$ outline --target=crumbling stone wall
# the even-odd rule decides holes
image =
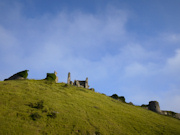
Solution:
[[[80,80],[74,80],[74,82],[71,81],[71,76],[70,72],[68,73],[67,84],[69,84],[74,85],[78,87],[81,87],[89,89],[88,80],[88,79],[87,77],[85,81],[83,80],[84,81]]]
[[[170,116],[175,118],[180,119],[180,113],[176,113],[172,111],[164,111],[163,109],[162,113],[163,115]]]

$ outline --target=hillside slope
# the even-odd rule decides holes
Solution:
[[[147,134],[151,135],[156,134],[172,134],[176,135],[180,134],[180,120],[173,118],[157,114],[153,112],[135,106],[129,105],[113,99],[107,96],[82,88],[78,88],[74,86],[69,86],[66,84],[47,82],[49,81],[25,80],[17,81],[4,81],[0,82],[0,135],[37,135],[41,134],[46,135],[67,135],[71,134],[96,135],[104,134],[102,135],[119,135],[123,134],[129,135],[134,134],[141,135]]]

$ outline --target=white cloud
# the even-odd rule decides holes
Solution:
[[[167,67],[169,70],[173,72],[174,71],[179,71],[180,67],[180,49],[177,49],[176,51],[176,55],[173,57],[168,59],[167,62]]]
[[[161,35],[162,39],[164,39],[166,41],[173,43],[179,43],[180,41],[180,34],[178,33],[169,33],[171,34],[167,33],[169,34],[165,33]]]
[[[180,103],[180,90],[175,88],[176,89],[172,88],[171,89],[171,90],[164,92],[160,95],[162,95],[160,101],[159,99],[161,110],[174,110],[176,112],[180,113],[180,106],[176,103]]]
[[[5,52],[9,52],[7,51],[11,49],[9,48],[14,48],[15,44],[17,44],[17,40],[16,39],[11,33],[12,32],[10,32],[1,26],[0,27],[0,49],[1,53]]]
[[[5,64],[11,65],[11,63],[15,64],[17,60],[18,60],[20,56],[21,58],[21,52],[22,52],[21,48],[18,43],[18,41],[15,36],[11,33],[12,32],[6,29],[1,26],[0,27],[0,59],[2,63],[3,61],[2,65],[3,64],[7,63]]]
[[[179,77],[179,81],[180,79],[179,75],[180,77],[180,69],[179,71],[180,67],[180,49],[178,49],[174,52],[176,52],[175,56],[167,59],[166,65],[164,69],[163,70],[164,74],[168,75],[170,77],[176,77],[177,80]]]
[[[128,65],[125,69],[125,74],[127,75],[124,75],[129,77],[132,76],[146,75],[148,73],[148,69],[143,65],[135,62],[135,63]]]

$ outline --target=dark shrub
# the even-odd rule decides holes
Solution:
[[[28,71],[30,70],[25,70],[23,71],[19,72],[16,74],[26,79],[28,75]]]
[[[172,111],[167,111],[167,115],[170,116],[175,117],[176,113]]]
[[[57,116],[56,112],[51,112],[50,114],[49,112],[47,116],[54,119],[54,118],[58,117]]]
[[[113,94],[111,97],[115,99],[118,99],[119,98],[117,94]]]
[[[33,113],[29,116],[33,119],[31,120],[35,120],[34,121],[41,118],[42,116],[37,113],[39,112],[34,112],[36,113]]]
[[[140,106],[145,108],[149,106],[149,105],[142,104],[142,105]]]
[[[4,81],[11,80],[16,80],[27,79],[28,74],[28,70],[24,70],[24,71],[19,72],[6,79],[4,79]]]
[[[30,103],[28,106],[32,107],[30,108],[43,109],[44,105],[43,106],[44,101],[42,100],[38,102],[33,104],[34,103]]]
[[[101,134],[98,130],[97,132],[96,130],[95,135],[101,135]]]
[[[121,97],[117,98],[123,102],[125,102],[125,97],[123,96],[119,96]]]
[[[33,108],[42,109],[43,109],[44,106],[43,105],[44,101],[42,100],[38,102],[37,102],[35,107]]]
[[[124,96],[120,96],[120,97],[116,94],[111,95],[113,96],[109,96],[115,99],[119,100],[125,103],[125,97]]]
[[[66,84],[65,83],[64,87],[68,87],[70,85]]]
[[[131,102],[127,103],[130,105],[135,105]]]
[[[47,73],[47,77],[45,79],[49,81],[55,81],[56,79],[56,75],[53,73]]]
[[[94,88],[90,88],[90,90],[95,91],[95,89]]]

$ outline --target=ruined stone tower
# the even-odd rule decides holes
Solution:
[[[71,82],[70,71],[68,74],[67,84],[71,84]]]
[[[54,73],[56,76],[55,82],[57,83],[58,82],[58,78],[57,73],[55,70]]]
[[[156,101],[150,101],[149,104],[148,109],[155,112],[160,113],[161,113],[160,107],[158,102]]]
[[[75,86],[89,89],[88,80],[88,78],[85,79],[87,80],[74,80],[74,82],[71,81],[70,72],[68,73],[67,84],[75,85],[73,86]]]
[[[88,78],[86,78],[85,84],[85,88],[89,89],[87,88],[89,88],[88,82]]]

